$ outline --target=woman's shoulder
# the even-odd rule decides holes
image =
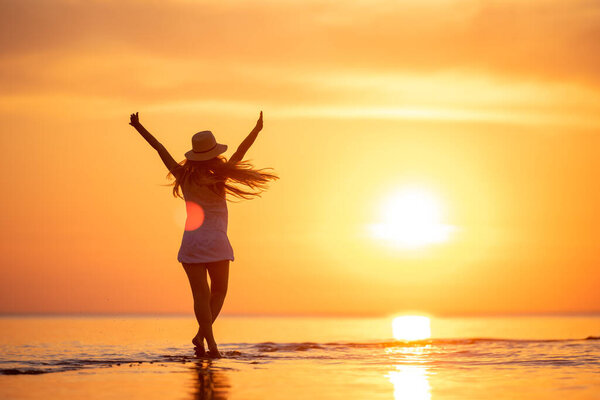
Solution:
[[[170,168],[170,173],[174,175],[175,176],[181,175],[184,171],[185,169],[183,165],[180,164],[176,164],[171,170]]]

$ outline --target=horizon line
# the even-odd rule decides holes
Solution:
[[[514,318],[521,317],[587,317],[600,316],[600,310],[593,310],[589,311],[557,311],[535,312],[503,312],[481,313],[450,313],[434,314],[427,312],[404,312],[381,314],[347,314],[325,313],[320,314],[300,313],[283,314],[281,313],[225,313],[221,314],[222,317],[243,318],[316,318],[363,319],[367,319],[390,318],[396,315],[424,315],[434,318],[502,318],[510,317]],[[141,317],[194,317],[193,312],[0,312],[0,318],[21,317]]]

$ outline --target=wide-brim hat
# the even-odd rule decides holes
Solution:
[[[211,131],[202,131],[193,135],[192,140],[192,150],[185,153],[185,157],[189,160],[198,161],[202,161],[211,159],[223,153],[227,150],[227,145],[217,143],[215,138]]]

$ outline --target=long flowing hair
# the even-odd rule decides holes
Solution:
[[[198,185],[206,185],[219,195],[229,194],[240,199],[250,199],[256,197],[260,197],[261,192],[267,189],[269,182],[278,179],[278,176],[271,172],[272,168],[255,169],[253,165],[247,161],[232,162],[228,162],[226,158],[222,156],[218,156],[209,160],[201,161],[196,161],[185,159],[179,163],[181,167],[172,171],[167,174],[167,178],[176,179],[168,186],[173,185],[173,197],[184,198],[182,194],[182,185],[190,180]]]

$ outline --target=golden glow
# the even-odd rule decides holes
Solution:
[[[431,388],[427,376],[427,372],[426,367],[410,365],[406,365],[402,366],[397,366],[395,371],[390,371],[387,376],[394,387],[394,399],[397,400],[403,399],[420,400],[431,400],[431,394],[430,392]]]
[[[371,232],[375,238],[386,240],[396,246],[406,248],[414,248],[436,243],[441,243],[448,240],[452,231],[453,227],[441,223],[441,207],[436,197],[423,189],[415,188],[407,188],[396,193],[386,200],[382,208],[382,222],[371,226]]]
[[[392,322],[392,329],[394,338],[398,340],[412,341],[413,340],[423,340],[431,337],[430,320],[428,317],[422,316],[398,316]]]
[[[386,315],[402,310],[421,310],[434,314],[590,312],[598,309],[598,240],[600,191],[591,190],[600,170],[600,77],[597,73],[597,39],[590,33],[600,21],[587,2],[537,1],[381,1],[368,8],[365,1],[350,2],[342,8],[335,1],[311,0],[308,8],[298,1],[257,0],[248,8],[242,0],[212,1],[165,0],[143,10],[144,23],[132,29],[113,17],[116,8],[139,7],[140,0],[42,1],[20,13],[19,0],[12,0],[6,24],[12,35],[2,54],[0,108],[0,128],[19,135],[2,135],[2,167],[7,171],[2,196],[6,217],[2,218],[0,312],[190,313],[190,297],[176,256],[183,231],[199,224],[187,219],[184,201],[172,198],[166,167],[152,149],[128,123],[129,114],[138,110],[143,125],[165,146],[178,163],[190,149],[192,133],[209,128],[229,149],[224,155],[229,158],[251,129],[260,110],[264,111],[264,129],[246,156],[257,167],[272,167],[281,178],[260,199],[230,203],[228,232],[237,264],[223,314]],[[300,287],[312,296],[298,296],[290,287]],[[31,40],[31,32],[44,32],[44,40]],[[270,20],[262,29],[255,29],[255,20]],[[196,27],[209,14],[205,31]],[[521,45],[515,47],[513,33],[519,32]],[[456,295],[448,302],[448,282]],[[77,41],[64,32],[77,32]]]

